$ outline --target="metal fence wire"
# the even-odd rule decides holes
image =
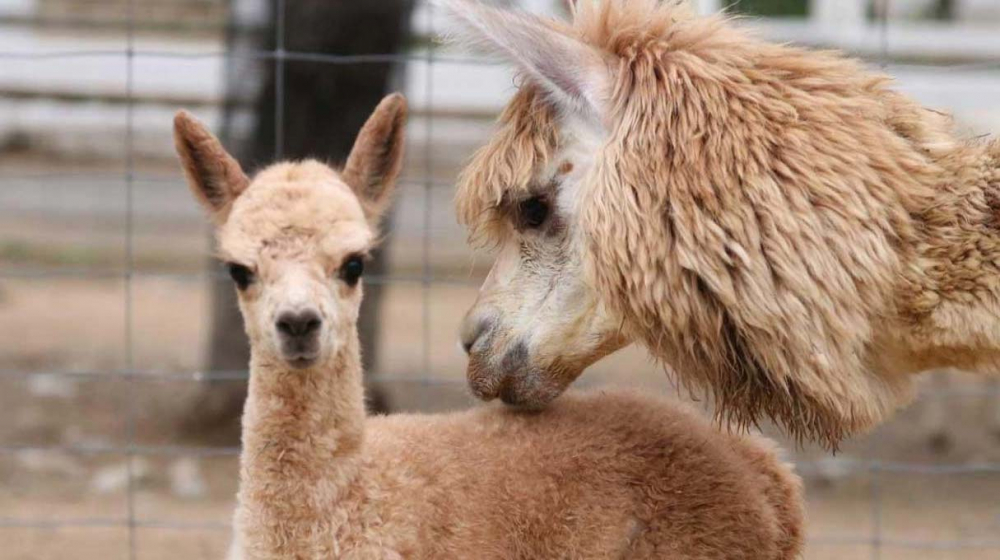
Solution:
[[[60,280],[121,279],[123,356],[120,368],[41,370],[16,364],[0,367],[0,380],[40,377],[112,381],[126,388],[120,420],[124,428],[123,443],[34,444],[0,440],[0,457],[36,452],[54,452],[83,457],[117,457],[125,460],[125,515],[67,517],[47,512],[0,511],[0,543],[20,529],[52,530],[58,539],[65,529],[90,530],[113,528],[127,530],[127,557],[133,559],[144,555],[138,536],[143,529],[227,532],[230,526],[223,520],[183,520],[138,514],[138,459],[190,457],[201,460],[238,456],[238,446],[191,446],[175,443],[147,444],[136,439],[139,396],[144,384],[179,381],[238,381],[246,378],[246,371],[168,371],[138,365],[134,354],[137,338],[156,334],[135,329],[136,280],[152,278],[204,281],[222,276],[217,272],[171,272],[136,266],[136,183],[174,189],[179,180],[141,174],[136,166],[136,69],[142,62],[160,59],[187,60],[212,59],[231,65],[242,59],[274,64],[277,89],[275,158],[283,156],[285,65],[291,62],[309,62],[323,65],[424,64],[422,124],[423,147],[419,155],[423,177],[407,177],[402,188],[423,189],[419,247],[421,265],[417,271],[368,277],[366,282],[392,286],[420,287],[421,373],[418,377],[381,374],[379,383],[419,382],[432,392],[440,387],[463,384],[462,378],[436,376],[432,358],[433,290],[449,286],[474,288],[479,281],[466,275],[436,273],[433,264],[435,213],[434,194],[452,188],[452,183],[435,177],[437,120],[442,108],[434,102],[439,93],[434,70],[440,64],[493,65],[495,61],[440,52],[432,41],[410,52],[361,55],[286,51],[286,30],[285,0],[279,0],[273,50],[171,50],[156,46],[146,48],[137,41],[137,0],[122,0],[124,11],[112,23],[33,17],[0,21],[1,26],[34,26],[55,20],[59,25],[123,25],[126,39],[123,48],[19,49],[16,43],[7,40],[0,51],[0,77],[4,63],[33,61],[69,65],[85,59],[120,59],[124,61],[124,116],[124,148],[121,173],[92,173],[69,171],[0,172],[0,180],[7,186],[28,182],[43,190],[46,181],[120,181],[124,220],[120,269],[69,265],[55,268],[0,265],[0,282],[29,282],[39,287]],[[867,517],[868,531],[810,532],[809,547],[844,551],[829,557],[881,557],[918,558],[1000,557],[1000,462],[973,460],[950,464],[815,456],[796,461],[800,473],[807,477],[828,471],[831,460],[847,476],[867,479],[866,490],[849,516]],[[993,492],[993,508],[971,523],[987,529],[975,534],[940,540],[912,532],[901,534],[886,527],[886,484],[913,476],[923,477],[930,486],[944,485],[960,477],[978,477],[985,492]],[[895,70],[924,68],[921,63],[891,64],[893,21],[889,18],[888,2],[875,1],[881,56],[873,63]],[[939,388],[924,398],[945,400],[974,395],[1000,402],[997,385],[979,384]],[[984,72],[1000,70],[1000,54],[993,58],[936,67],[941,72]],[[433,33],[435,18],[431,8],[417,12],[427,33]],[[18,339],[17,325],[1,325],[6,339]],[[822,503],[810,502],[810,518],[823,518]],[[0,475],[14,485],[15,472],[0,470]],[[29,95],[11,92],[7,100],[29,99]],[[935,504],[915,503],[905,507],[933,509]]]

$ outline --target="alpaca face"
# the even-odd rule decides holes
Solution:
[[[493,215],[489,241],[497,246],[497,258],[476,302],[463,321],[460,339],[469,356],[468,378],[473,393],[486,400],[499,397],[506,403],[529,407],[541,407],[560,394],[589,365],[626,344],[620,333],[620,322],[610,315],[585,279],[584,256],[579,245],[575,212],[578,190],[591,170],[591,163],[600,145],[600,131],[588,121],[568,118],[559,127],[559,147],[551,161],[532,171],[533,177],[522,192],[512,193],[499,205],[489,210]]]
[[[246,328],[257,356],[263,359],[283,362],[292,368],[301,369],[323,364],[337,354],[356,322],[361,296],[360,278],[373,238],[373,233],[353,192],[333,170],[314,162],[297,164],[281,164],[262,171],[234,203],[227,221],[217,230],[220,257],[227,263],[237,290]]]
[[[258,173],[252,181],[203,125],[182,111],[175,119],[175,140],[192,192],[216,221],[220,257],[226,262],[239,294],[239,304],[256,359],[297,369],[326,365],[355,333],[361,294],[360,281],[366,259],[374,243],[379,218],[388,205],[402,162],[406,104],[403,96],[396,94],[385,97],[361,130],[342,172],[315,161],[275,164]]]
[[[499,248],[497,259],[476,303],[464,320],[461,339],[470,357],[468,377],[472,389],[479,397],[532,407],[543,406],[557,396],[592,363],[625,345],[620,320],[607,310],[586,276],[584,247],[577,217],[581,191],[591,179],[607,136],[606,103],[610,93],[612,59],[577,40],[555,22],[544,22],[519,13],[494,10],[477,3],[456,0],[442,2],[461,23],[457,34],[515,61],[528,80],[508,107],[494,140],[481,150],[459,181],[458,212],[476,236]]]

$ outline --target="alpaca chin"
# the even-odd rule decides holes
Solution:
[[[310,356],[297,355],[284,358],[287,364],[294,369],[301,370],[307,369],[317,364],[318,360],[318,356]]]

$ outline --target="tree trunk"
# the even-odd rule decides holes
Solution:
[[[395,68],[393,63],[373,62],[343,64],[314,61],[287,60],[267,62],[262,88],[253,103],[254,126],[249,141],[233,150],[248,173],[278,159],[314,158],[339,164],[345,161],[357,133],[380,99],[389,91]],[[345,55],[398,53],[404,49],[408,40],[413,0],[372,0],[353,2],[341,0],[293,0],[286,2],[283,49],[288,52]],[[227,280],[213,283],[213,318],[209,363],[210,372],[246,370],[250,352],[232,287]],[[239,435],[239,416],[246,396],[246,381],[209,382],[185,422],[185,431],[203,438],[231,440]],[[367,283],[359,323],[365,372],[375,371],[378,351],[378,315],[383,288],[378,282]],[[250,43],[258,50],[272,51],[276,48],[277,2],[270,0],[270,19],[259,39]],[[247,87],[247,71],[229,71],[227,98],[238,98],[238,91]],[[382,392],[371,386],[368,393],[373,411],[386,411],[388,404]],[[375,255],[370,271],[375,275],[385,274],[385,247]],[[283,110],[281,131],[276,131],[276,107],[280,100]],[[283,64],[284,90],[278,95],[280,65]],[[386,223],[386,231],[391,231],[391,215]],[[234,56],[233,65],[246,59]],[[231,122],[231,115],[226,115],[223,122]],[[233,111],[233,104],[227,104],[227,112]],[[280,132],[280,154],[276,140]]]

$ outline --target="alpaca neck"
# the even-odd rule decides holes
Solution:
[[[357,477],[365,416],[357,336],[353,334],[332,362],[306,370],[297,370],[252,351],[249,391],[243,418],[243,453],[241,459],[240,511],[237,520],[247,557],[312,558],[330,556],[331,537],[337,530],[331,524],[343,516],[336,515],[338,507]]]

